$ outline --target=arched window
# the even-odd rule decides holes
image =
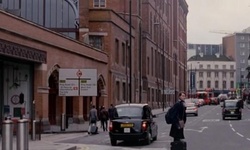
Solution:
[[[79,13],[78,10],[78,0],[2,0],[2,6],[4,10],[13,14],[40,25],[65,35],[75,39],[78,26]]]

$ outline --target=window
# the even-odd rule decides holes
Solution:
[[[230,65],[230,69],[234,69],[234,65]]]
[[[102,50],[102,36],[89,36],[89,44],[94,47],[99,49]]]
[[[223,78],[226,78],[226,72],[223,72],[222,75]]]
[[[243,36],[241,36],[241,40],[244,40],[246,38]]]
[[[207,77],[211,77],[211,72],[207,72]]]
[[[215,65],[215,69],[218,69],[218,65]]]
[[[230,81],[230,88],[234,88],[234,81]]]
[[[151,48],[151,74],[153,77],[154,73],[154,68],[153,70],[154,66],[154,55],[153,48]]]
[[[239,62],[244,63],[245,63],[245,59],[243,59]]]
[[[207,65],[207,69],[211,69],[211,65]]]
[[[152,102],[154,102],[154,89],[152,89]]]
[[[215,88],[219,88],[219,82],[217,81],[215,81]]]
[[[199,72],[199,77],[203,77],[203,72]]]
[[[220,76],[218,74],[218,72],[215,72],[215,77],[216,77]]]
[[[120,86],[119,88],[119,82],[117,80],[116,85],[116,98],[119,102],[120,96],[120,88],[119,90]]]
[[[117,38],[115,41],[115,61],[118,65],[119,63],[119,41]]]
[[[201,65],[200,63],[199,68],[202,69],[203,67],[202,63]]]
[[[127,100],[126,99],[126,83],[123,83],[123,101]]]
[[[240,54],[243,56],[245,55],[245,52],[243,50]]]
[[[211,88],[211,81],[209,79],[207,82],[207,88]]]
[[[240,47],[243,48],[245,47],[245,43],[240,43]]]
[[[230,72],[230,77],[233,78],[234,76],[234,72]]]
[[[94,0],[94,7],[102,7],[102,8],[106,7],[106,0]]]
[[[226,69],[226,65],[223,65],[223,69]]]
[[[148,56],[147,59],[147,72],[148,76],[149,74],[150,70],[149,72],[150,68],[150,61]]]
[[[203,81],[199,81],[199,88],[203,88]]]
[[[126,50],[125,43],[122,43],[122,65],[125,66],[126,62]]]
[[[223,81],[223,89],[226,89],[226,81]]]

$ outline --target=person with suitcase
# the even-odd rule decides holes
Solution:
[[[173,123],[172,123],[169,135],[172,137],[173,137],[174,141],[172,142],[171,143],[171,150],[186,150],[186,142],[181,139],[185,139],[184,134],[184,128],[186,121],[186,113],[185,100],[184,102],[185,97],[185,93],[184,92],[180,92],[182,93],[179,93],[179,98],[173,107],[175,107],[176,111],[176,115]]]
[[[97,134],[98,132],[98,128],[96,124],[97,124],[98,118],[97,114],[97,110],[93,104],[92,108],[89,113],[89,128],[88,133],[91,134],[89,133],[93,134]]]

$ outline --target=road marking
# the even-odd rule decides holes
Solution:
[[[234,128],[230,128],[234,131],[235,133],[235,129]]]
[[[219,122],[221,120],[219,119],[206,119],[202,120],[202,122]]]
[[[191,129],[185,129],[183,130],[189,131],[193,131],[200,132],[200,133],[204,131],[204,130],[208,128],[209,127],[201,127],[201,130]]]
[[[248,138],[246,139],[250,141],[250,138]]]
[[[236,132],[239,136],[244,137],[243,135],[237,132]]]

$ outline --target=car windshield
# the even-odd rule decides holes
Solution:
[[[142,108],[140,107],[127,106],[125,107],[118,107],[117,109],[118,117],[141,117],[142,115]]]
[[[237,105],[237,101],[232,101],[228,102],[225,102],[225,107],[236,107]]]

